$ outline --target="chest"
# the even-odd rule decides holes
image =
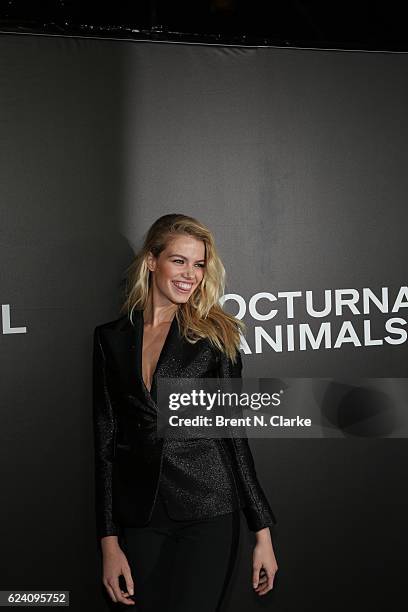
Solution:
[[[142,355],[142,374],[144,383],[147,389],[150,391],[154,373],[170,328],[171,323],[165,323],[156,329],[145,325],[143,332]]]

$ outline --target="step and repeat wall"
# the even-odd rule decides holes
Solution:
[[[398,430],[398,420],[381,419],[370,428],[371,407],[380,416],[396,407],[403,418],[406,405],[408,293],[406,243],[407,226],[408,56],[402,53],[218,46],[30,35],[0,35],[1,180],[1,413],[2,551],[0,589],[70,590],[71,609],[81,611],[87,606],[109,609],[101,580],[94,519],[92,411],[92,339],[94,326],[119,317],[126,271],[147,229],[160,215],[176,212],[197,217],[213,230],[228,276],[223,306],[248,324],[242,343],[244,377],[315,379],[322,409],[336,413],[350,389],[359,390],[367,427],[338,427],[319,438],[267,437],[250,440],[258,475],[277,518],[272,535],[279,568],[272,593],[260,599],[251,590],[252,535],[242,522],[239,558],[226,606],[231,612],[270,609],[276,612],[374,610],[395,602],[407,569],[405,472],[408,456],[406,436]],[[323,393],[321,379],[330,380]],[[356,411],[362,406],[353,394]]]

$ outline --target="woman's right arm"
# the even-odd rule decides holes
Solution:
[[[118,529],[113,519],[112,508],[112,480],[114,448],[115,418],[107,384],[106,371],[106,360],[101,341],[98,327],[96,327],[94,333],[93,368],[93,418],[95,461],[95,506],[96,512],[97,534],[100,540],[103,557],[103,583],[113,601],[133,605],[134,601],[128,599],[129,595],[133,595],[133,582],[129,565],[125,556],[118,543]],[[121,591],[119,584],[119,575],[124,575],[128,593]]]
[[[112,516],[112,477],[114,450],[115,419],[106,379],[106,360],[101,342],[99,328],[96,327],[94,333],[93,372],[93,416],[95,463],[95,501],[97,533],[99,538],[118,535],[118,530]]]

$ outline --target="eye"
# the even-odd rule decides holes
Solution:
[[[179,263],[184,264],[184,260],[178,259],[174,260],[171,261],[174,263]],[[205,264],[201,264],[201,263],[199,264],[195,264],[199,267],[204,268],[205,266]]]

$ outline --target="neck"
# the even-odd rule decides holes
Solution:
[[[169,303],[164,305],[160,305],[155,303],[153,296],[151,296],[143,312],[144,323],[154,327],[162,324],[169,323],[172,321],[175,314],[178,309],[178,304]]]

